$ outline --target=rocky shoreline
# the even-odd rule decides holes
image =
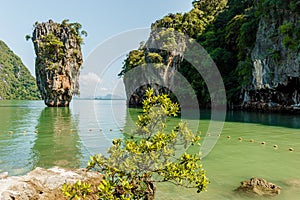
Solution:
[[[280,113],[295,114],[299,114],[300,112],[300,106],[299,104],[291,105],[282,105],[274,103],[256,102],[246,102],[239,106],[235,106],[234,110],[238,110],[262,112],[273,112]]]
[[[65,183],[74,183],[78,180],[91,182],[96,181],[100,181],[102,177],[100,173],[88,171],[85,169],[66,169],[55,167],[48,169],[44,169],[39,167],[23,176],[16,176],[8,177],[7,173],[0,174],[0,200],[38,200],[61,199],[67,199],[61,191],[61,186]]]

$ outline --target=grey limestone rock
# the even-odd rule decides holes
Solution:
[[[285,43],[286,33],[281,31],[281,27],[287,24],[297,27],[300,20],[300,14],[292,14],[287,10],[270,10],[270,12],[264,16],[261,17],[256,37],[256,41],[251,54],[253,66],[252,75],[252,82],[244,92],[244,101],[242,106],[247,109],[253,110],[270,111],[290,111],[294,112],[299,109],[300,103],[300,55],[299,48],[296,48],[289,46]]]
[[[82,39],[80,36],[79,30],[82,26],[77,23],[64,23],[60,24],[49,20],[48,22],[42,23],[37,23],[33,32],[32,39],[36,56],[35,68],[36,74],[36,81],[42,97],[47,106],[58,107],[68,106],[72,99],[72,95],[79,95],[79,86],[78,79],[79,81],[80,68],[83,62],[81,48]]]

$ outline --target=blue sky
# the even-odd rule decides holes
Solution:
[[[49,1],[35,0],[29,0],[25,1],[13,0],[8,1],[0,0],[1,4],[0,21],[0,39],[4,41],[22,60],[24,64],[28,67],[31,73],[34,74],[34,62],[35,56],[32,43],[25,40],[25,35],[33,32],[33,25],[36,21],[43,22],[51,19],[60,22],[64,19],[70,19],[71,22],[78,22],[83,25],[83,29],[88,32],[88,36],[85,40],[85,44],[82,48],[85,59],[100,44],[115,35],[138,28],[149,28],[151,23],[169,13],[186,12],[190,10],[192,6],[192,1],[176,0],[153,0],[149,1],[141,0],[130,0],[126,1],[118,0],[113,1],[95,0],[80,1],[78,0],[53,0]],[[103,93],[109,93],[110,89],[106,86],[112,85],[108,81],[114,81],[111,73],[111,78],[105,77],[97,77],[103,79],[102,83],[106,82],[102,89]],[[113,74],[121,69],[122,57],[115,61],[114,66],[115,70],[110,70]]]

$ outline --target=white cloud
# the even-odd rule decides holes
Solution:
[[[103,87],[98,90],[105,92],[103,91],[108,91],[108,88],[105,88]]]
[[[92,72],[88,72],[87,74],[81,75],[80,74],[79,82],[80,80],[80,85],[95,85],[99,82],[101,81],[100,77],[96,74]]]
[[[99,84],[101,81],[100,77],[96,74],[92,72],[89,72],[85,74],[81,74],[79,79],[80,89],[80,96],[85,98],[88,97],[94,97],[95,93],[95,91],[97,84]]]

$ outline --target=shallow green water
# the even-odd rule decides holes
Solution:
[[[139,113],[138,109],[126,109],[125,101],[81,101],[74,101],[70,108],[46,108],[41,101],[0,101],[0,171],[8,171],[10,175],[16,175],[23,174],[37,166],[48,167],[56,165],[64,167],[84,167],[90,155],[100,152],[104,153],[109,146],[113,138],[121,137],[120,128],[129,131],[134,128],[134,121]],[[163,184],[158,186],[158,199],[254,199],[236,194],[232,191],[238,187],[241,181],[254,177],[262,177],[282,187],[282,194],[272,199],[300,199],[300,116],[235,112],[229,112],[225,125],[215,147],[203,160],[204,167],[211,182],[207,192],[199,194],[194,191]],[[202,133],[203,141],[209,122],[209,113],[201,110],[201,119],[199,129]],[[171,126],[176,124],[180,119],[176,119],[169,121]],[[197,124],[198,120],[188,119],[191,125]],[[288,148],[292,148],[296,151],[290,152]],[[273,148],[275,144],[279,148]],[[265,198],[253,198],[257,199],[267,199]],[[261,144],[264,140],[265,144]]]

